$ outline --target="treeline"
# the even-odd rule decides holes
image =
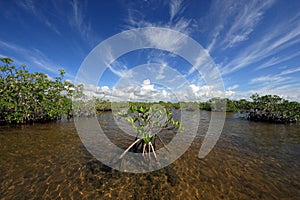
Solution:
[[[207,110],[211,111],[214,107],[219,102],[225,101],[226,105],[226,112],[236,112],[240,114],[240,117],[245,118],[252,121],[262,121],[276,123],[296,123],[300,121],[300,103],[295,101],[291,102],[280,97],[276,95],[268,95],[260,96],[257,94],[255,94],[250,97],[251,101],[247,101],[246,99],[236,100],[224,99],[214,98],[208,101],[209,102],[199,103],[199,108],[203,110]]]
[[[24,64],[20,69],[13,65],[13,60],[9,58],[0,58],[2,63],[0,66],[0,124],[13,123],[23,123],[46,122],[60,119],[63,116],[70,117],[72,114],[72,102],[71,97],[75,89],[74,85],[67,81],[62,81],[65,73],[63,70],[59,70],[60,76],[53,79],[50,78],[45,74],[37,72],[35,73],[29,73]]]
[[[250,102],[244,101],[241,108],[237,109],[249,120],[256,121],[262,121],[276,123],[300,123],[300,103],[293,101],[291,102],[280,97],[276,95],[268,95],[260,96],[257,94],[255,94],[250,97],[253,100]]]
[[[192,111],[196,109],[211,111],[220,111],[233,112],[238,113],[240,117],[253,121],[262,121],[276,123],[294,123],[300,121],[300,102],[291,102],[280,97],[276,95],[268,95],[260,96],[257,94],[255,94],[250,97],[251,101],[244,99],[238,100],[234,100],[217,98],[213,98],[206,102],[179,102],[175,103],[159,101],[160,102],[129,102],[129,104],[138,107],[149,107],[155,104],[159,104],[165,108],[178,109],[182,109],[184,106],[184,109]],[[91,113],[98,114],[104,111],[110,111],[113,109],[118,109],[118,107],[122,107],[128,106],[128,104],[121,102],[115,102],[112,104],[107,100],[103,100],[98,98],[94,98],[88,101],[77,102],[82,110],[81,114],[84,113],[83,115],[87,116]],[[114,108],[111,107],[113,104]],[[79,112],[75,112],[78,114]]]
[[[122,102],[112,104],[109,100],[100,99],[95,97],[91,98],[83,94],[84,89],[82,84],[75,86],[71,83],[63,79],[65,72],[59,69],[60,76],[52,79],[45,74],[37,72],[35,73],[29,73],[25,66],[18,68],[13,65],[13,60],[9,58],[0,58],[2,65],[0,65],[0,124],[15,123],[24,123],[45,122],[58,120],[63,117],[70,118],[74,116],[87,116],[96,115],[104,111],[111,111],[113,106],[127,106]],[[217,98],[213,98],[206,102],[200,102],[176,103],[159,101],[150,103],[140,102],[130,102],[129,104],[138,107],[149,107],[154,104],[159,104],[165,108],[176,109],[184,108],[191,111],[196,109],[212,111],[223,111],[239,113],[243,117],[249,120],[256,121],[263,121],[277,123],[292,123],[300,121],[300,102],[291,102],[276,95],[269,95],[261,96],[255,94],[250,97],[251,101],[245,99],[235,100]],[[77,100],[72,104],[72,98]]]

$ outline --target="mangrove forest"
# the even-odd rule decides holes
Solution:
[[[45,74],[40,72],[30,73],[24,65],[17,67],[13,65],[13,60],[9,58],[0,58],[1,62],[0,67],[0,124],[18,124],[53,121],[59,120],[64,117],[69,118],[76,116],[84,116],[86,117],[99,114],[105,111],[111,111],[111,102],[107,99],[93,97],[91,98],[83,93],[84,89],[83,85],[75,85],[64,79],[65,71],[59,69],[59,77],[51,78]],[[268,95],[260,96],[254,93],[249,100],[243,99],[237,100],[213,98],[205,102],[165,102],[161,101],[157,102],[129,102],[130,107],[148,109],[154,104],[158,104],[169,110],[178,109],[183,105],[187,105],[190,103],[197,106],[200,110],[215,111],[237,112],[239,117],[253,121],[261,121],[275,123],[299,123],[300,119],[300,102],[289,101],[277,95]],[[72,98],[77,100],[72,102]],[[114,104],[119,104],[115,101]]]

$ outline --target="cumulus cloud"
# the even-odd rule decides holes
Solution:
[[[147,80],[144,80],[142,85],[142,89],[147,90],[154,90],[154,85],[152,84],[151,83],[149,79],[145,79]]]
[[[111,100],[112,101],[131,101],[154,102],[160,101],[171,102],[179,102],[184,101],[188,102],[193,101],[199,101],[203,102],[215,97],[227,98],[234,99],[239,97],[236,91],[233,90],[238,86],[233,86],[225,91],[217,90],[212,86],[204,85],[200,86],[193,84],[186,85],[186,87],[179,89],[181,90],[172,91],[165,88],[156,87],[149,79],[145,79],[141,84],[130,84],[126,85],[120,84],[111,88],[107,86],[102,86],[84,85],[84,93],[90,97],[94,96],[97,97]]]

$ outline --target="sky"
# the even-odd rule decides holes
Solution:
[[[78,73],[91,52],[110,38],[125,31],[138,30],[146,28],[161,28],[161,31],[153,31],[151,35],[146,31],[139,31],[140,36],[147,41],[148,48],[136,49],[117,57],[113,52],[123,48],[125,44],[114,45],[115,50],[104,52],[106,57],[110,56],[109,61],[98,67],[105,70],[102,74],[93,74],[99,76],[98,82],[85,86],[86,91],[99,96],[104,95],[108,98],[115,99],[176,101],[176,100],[205,100],[219,96],[235,99],[248,98],[255,93],[262,95],[275,94],[292,101],[300,101],[300,2],[293,0],[266,0],[262,1],[250,0],[210,0],[145,0],[137,1],[117,0],[105,1],[87,0],[43,0],[0,0],[0,57],[11,57],[14,61],[14,65],[19,66],[26,63],[28,71],[45,73],[50,77],[58,77],[58,69],[64,69],[66,73],[66,79],[76,83]],[[182,34],[201,45],[201,50],[192,63],[188,61],[182,56],[177,54],[185,45],[187,38],[181,40]],[[221,77],[221,85],[216,89],[215,80],[209,79],[212,71]],[[186,50],[194,55],[195,49]],[[209,61],[210,67],[206,67]],[[89,75],[94,76],[91,71]]]

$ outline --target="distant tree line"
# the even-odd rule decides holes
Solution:
[[[243,109],[239,108],[240,112],[244,114],[247,119],[254,121],[262,121],[276,123],[299,123],[300,119],[300,103],[293,101],[291,102],[280,97],[276,95],[268,95],[260,96],[257,94],[255,94],[250,97],[253,100],[250,102],[243,102]]]
[[[276,123],[298,123],[300,120],[300,103],[293,101],[291,102],[282,98],[277,95],[269,95],[259,96],[258,94],[254,94],[250,97],[251,101],[247,101],[246,99],[236,100],[225,99],[215,98],[212,99],[207,102],[203,102],[199,103],[199,108],[203,110],[207,110],[211,111],[213,109],[217,102],[226,101],[226,112],[238,112],[240,115],[242,117],[252,121],[262,121]]]
[[[222,111],[239,113],[239,116],[248,120],[255,121],[262,121],[274,123],[299,123],[300,119],[300,103],[293,101],[291,102],[280,97],[276,95],[268,95],[260,96],[257,94],[255,94],[250,97],[251,101],[245,99],[235,100],[231,100],[227,98],[224,99],[220,98],[213,98],[205,102],[175,102],[177,103],[160,101],[158,102],[129,102],[129,106],[143,107],[148,108],[155,104],[159,104],[165,108],[176,109],[181,109],[192,110],[196,108],[201,110],[214,111]],[[94,114],[98,114],[103,111],[110,111],[112,110],[110,101],[97,98],[93,98],[88,101],[84,101],[80,102],[81,108],[83,108],[82,104],[86,104],[86,108],[84,112],[87,117],[91,110]],[[114,102],[115,107],[118,107],[118,103],[122,105],[122,102]]]

